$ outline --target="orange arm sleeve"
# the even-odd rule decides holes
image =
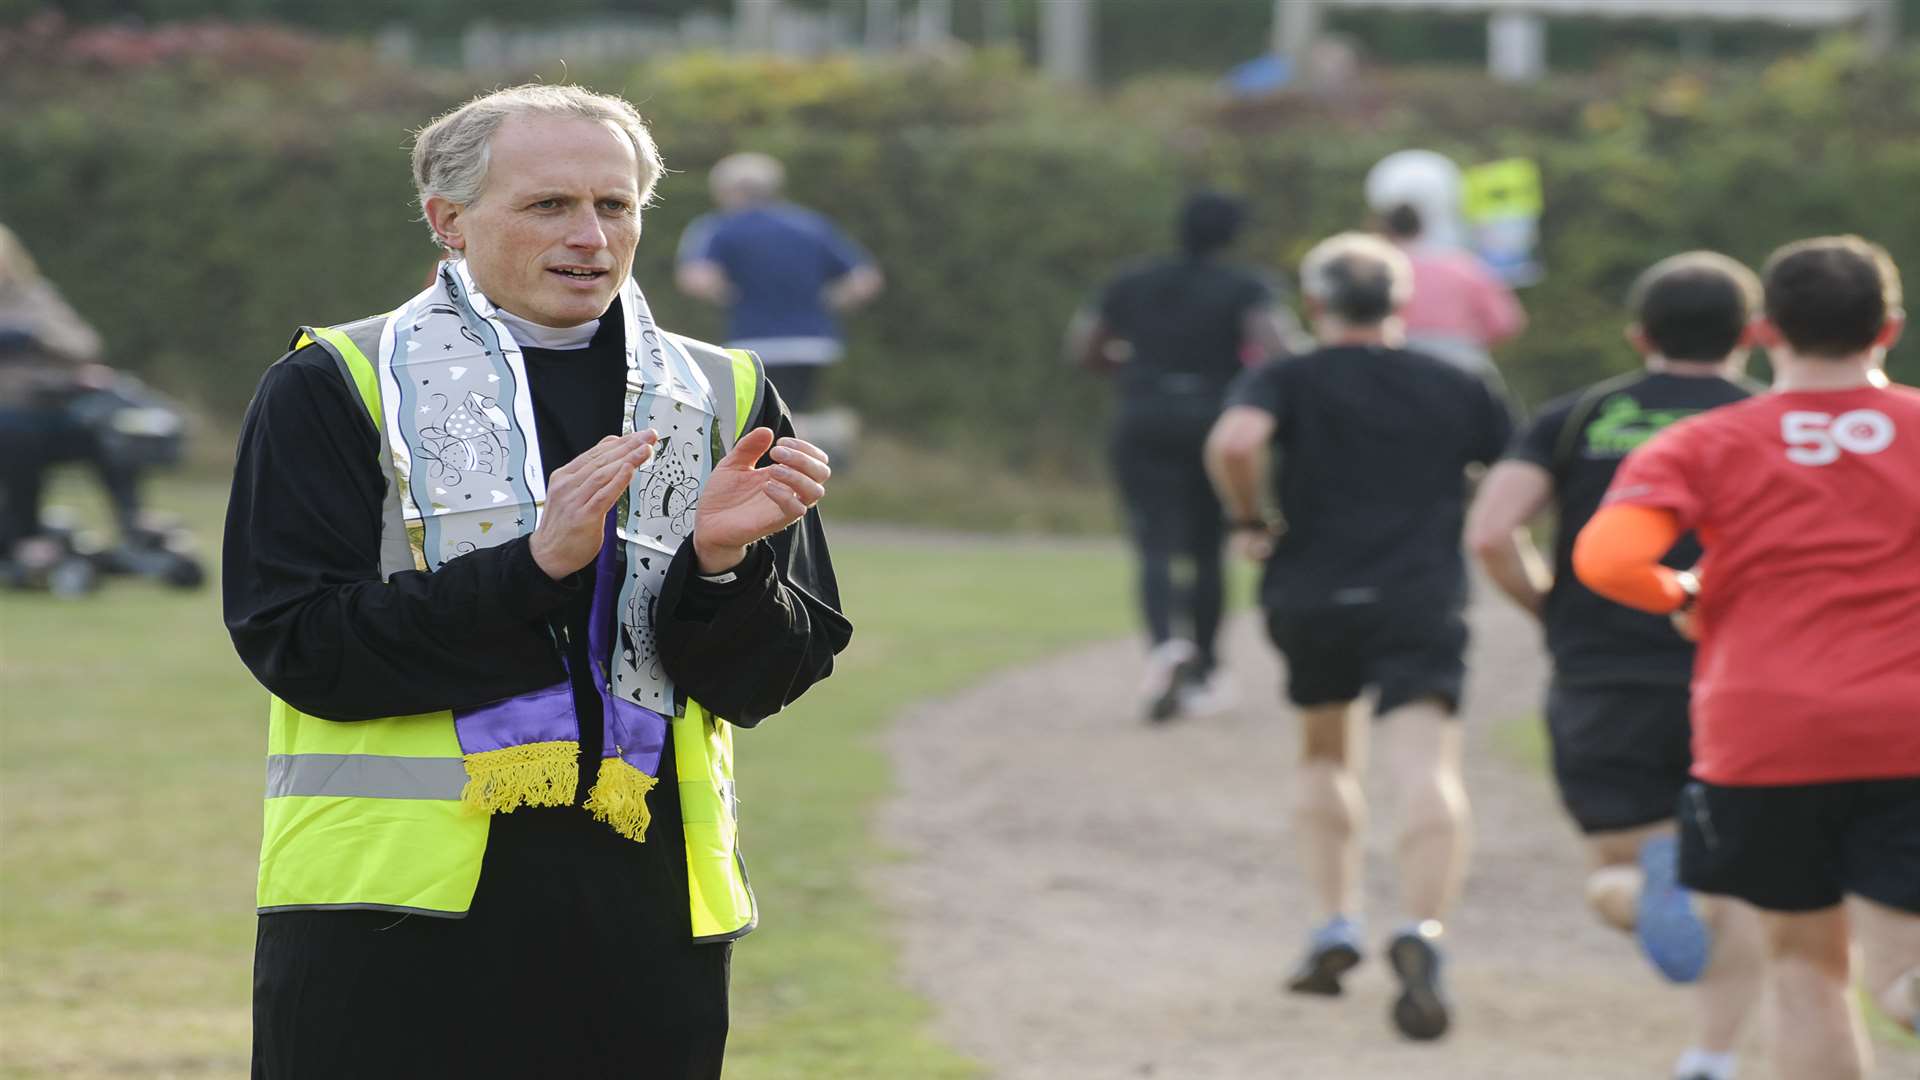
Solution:
[[[1620,504],[1601,508],[1576,538],[1572,559],[1575,576],[1597,594],[1630,607],[1659,615],[1679,608],[1686,596],[1673,571],[1659,563],[1684,532],[1672,511],[1644,506]]]

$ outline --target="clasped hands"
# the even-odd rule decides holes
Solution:
[[[761,426],[743,435],[731,452],[715,464],[700,497],[693,546],[699,573],[718,574],[735,567],[745,558],[748,545],[787,528],[823,498],[831,472],[827,453],[803,440],[791,437],[776,440],[772,430]],[[628,486],[635,471],[652,456],[659,434],[651,430],[607,437],[550,476],[546,504],[530,542],[534,562],[551,578],[560,580],[594,562],[603,542],[605,517]],[[773,464],[759,466],[761,457],[771,457]]]

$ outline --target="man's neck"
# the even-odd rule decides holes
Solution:
[[[1404,327],[1396,317],[1374,324],[1354,324],[1330,317],[1323,317],[1315,323],[1316,336],[1322,347],[1367,347],[1398,348],[1404,345],[1405,339]]]
[[[1886,376],[1880,371],[1881,351],[1877,348],[1847,357],[1833,358],[1800,356],[1788,349],[1776,349],[1770,354],[1776,374],[1773,389],[1778,392],[1813,391],[1833,391],[1886,385]]]
[[[1729,378],[1732,373],[1731,357],[1715,361],[1687,360],[1673,360],[1658,354],[1650,354],[1645,357],[1645,368],[1650,372],[1688,378]]]

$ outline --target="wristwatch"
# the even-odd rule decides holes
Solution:
[[[1229,529],[1234,532],[1247,531],[1253,531],[1268,532],[1272,531],[1272,522],[1265,518],[1256,516],[1235,518],[1229,522]]]
[[[1670,614],[1683,614],[1691,612],[1696,605],[1701,587],[1701,583],[1697,574],[1690,570],[1683,570],[1675,572],[1675,580],[1685,594],[1683,600]]]

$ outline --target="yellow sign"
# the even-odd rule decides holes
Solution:
[[[1495,219],[1538,216],[1544,206],[1539,170],[1531,159],[1509,158],[1469,168],[1463,174],[1463,212],[1470,222],[1482,222]]]

